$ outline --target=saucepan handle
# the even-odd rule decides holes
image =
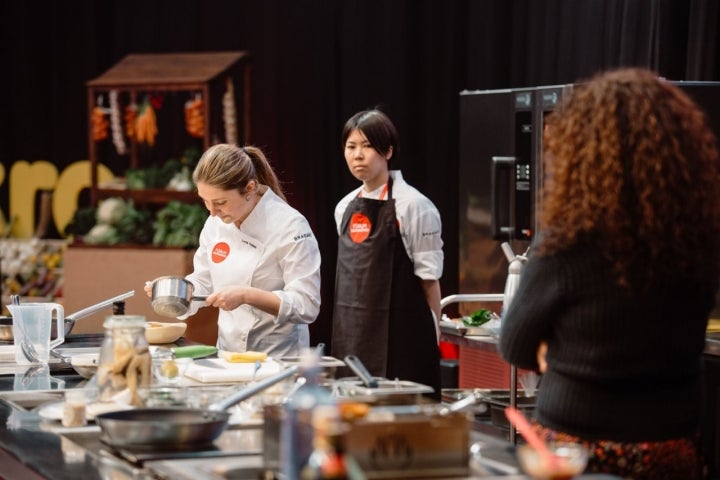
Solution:
[[[345,364],[353,370],[353,371],[368,388],[378,388],[378,383],[376,379],[375,379],[356,355],[348,355],[344,357]]]

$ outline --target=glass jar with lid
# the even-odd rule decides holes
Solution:
[[[140,388],[149,386],[151,381],[151,358],[145,334],[146,317],[138,315],[114,315],[106,318],[103,324],[105,335],[101,346],[98,370],[96,377],[99,396],[100,401],[127,404],[138,406],[142,404],[138,392]]]

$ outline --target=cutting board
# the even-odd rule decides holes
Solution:
[[[185,376],[197,381],[204,383],[247,382],[252,380],[255,369],[254,363],[234,363],[228,362],[220,358],[196,359],[188,368],[185,373]],[[263,362],[254,379],[259,380],[278,373],[283,367],[271,357]]]

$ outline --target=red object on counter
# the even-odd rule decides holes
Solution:
[[[445,342],[441,341],[439,344],[441,356],[442,359],[459,359],[459,347],[453,343]]]

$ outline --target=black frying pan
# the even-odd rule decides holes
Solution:
[[[102,431],[102,440],[111,446],[119,448],[140,448],[144,449],[190,447],[211,444],[226,428],[230,415],[226,410],[234,405],[295,374],[299,367],[294,366],[266,378],[236,392],[227,398],[205,409],[178,408],[143,408],[105,413],[96,416],[96,420]]]

